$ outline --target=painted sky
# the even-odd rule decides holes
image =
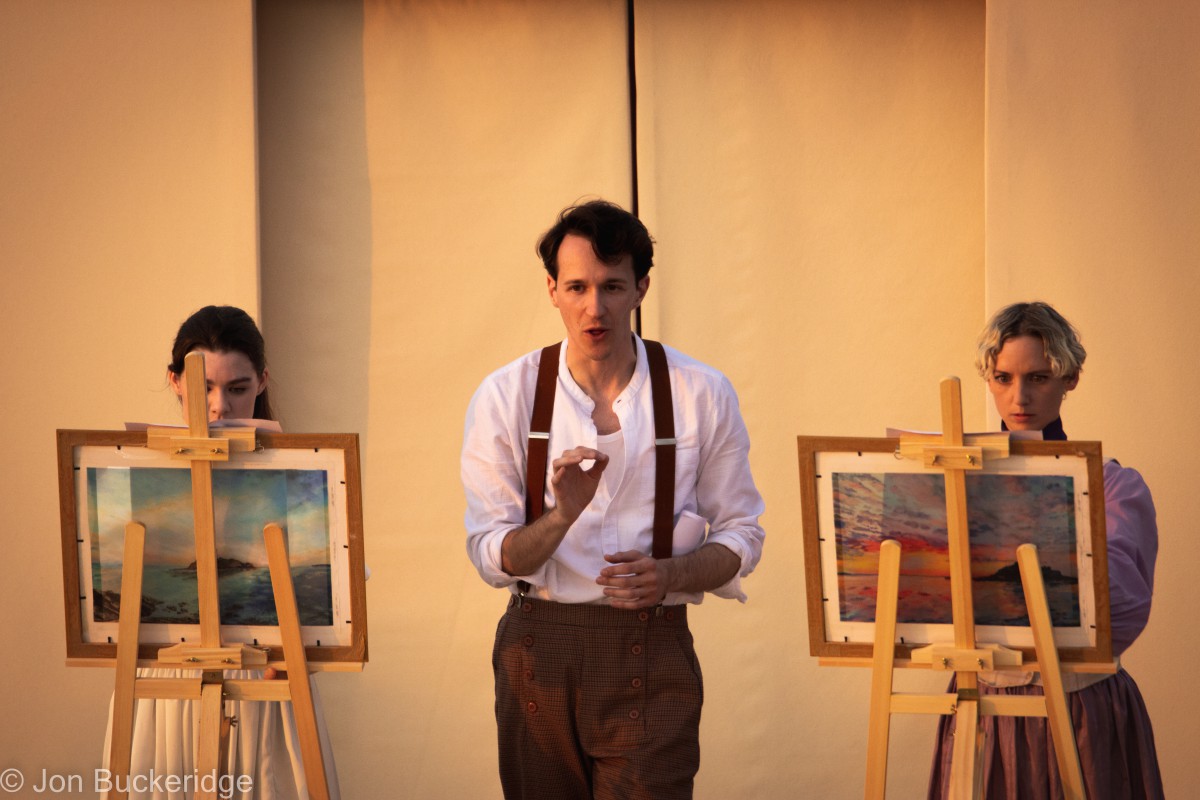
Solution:
[[[898,541],[902,548],[901,573],[908,575],[948,576],[944,477],[938,473],[833,473],[834,516],[838,570],[842,574],[876,574],[879,544],[887,537]],[[1072,478],[1060,476],[973,474],[967,476],[968,521],[973,577],[989,576],[998,569],[1015,562],[1015,546],[1030,540],[1038,545],[1040,562],[1066,575],[1078,575],[1075,560],[1074,497]]]
[[[214,515],[218,556],[232,558],[263,567],[267,562],[262,530],[268,522],[283,524],[288,534],[290,562],[295,566],[329,563],[328,505],[327,474],[321,470],[245,470],[213,469]],[[89,517],[98,533],[98,544],[93,546],[93,555],[103,564],[120,563],[124,526],[131,518],[147,526],[146,564],[185,566],[195,561],[190,470],[166,468],[89,468],[90,502]]]

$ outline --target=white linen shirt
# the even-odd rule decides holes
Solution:
[[[636,363],[633,378],[613,403],[625,444],[625,468],[619,481],[603,481],[591,503],[572,526],[550,559],[532,575],[514,576],[503,571],[500,548],[507,534],[525,526],[525,479],[528,437],[541,350],[533,351],[487,376],[473,397],[466,416],[461,472],[467,503],[465,519],[468,555],[485,581],[495,587],[514,587],[520,579],[531,583],[533,596],[562,603],[608,603],[596,578],[606,565],[603,556],[625,550],[652,552],[655,462],[652,397],[644,343],[635,335]],[[665,346],[671,383],[677,444],[675,498],[675,556],[692,551],[704,543],[721,543],[741,559],[738,575],[712,593],[745,601],[739,580],[754,569],[761,555],[764,533],[758,522],[764,505],[752,479],[748,461],[749,439],[732,385],[720,372]],[[574,381],[566,365],[568,343],[562,342],[547,463],[545,508],[555,505],[550,483],[551,462],[566,450],[580,446],[598,448],[592,401]],[[669,593],[664,604],[701,603],[704,593]]]

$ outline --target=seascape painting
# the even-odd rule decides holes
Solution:
[[[905,659],[925,646],[956,640],[951,594],[944,467],[927,466],[916,447],[930,435],[906,434],[890,438],[798,437],[810,650],[815,657],[860,659],[873,657],[876,644],[879,553],[883,540],[897,541],[900,551],[895,643],[897,658]],[[1016,559],[1018,546],[1035,544],[1050,614],[1053,638],[1063,660],[1107,664],[1112,659],[1104,505],[1091,499],[1103,496],[1102,452],[1099,442],[1050,442],[1013,439],[1003,442],[986,433],[976,435],[983,463],[965,472],[968,555],[976,643],[1021,650],[1025,657],[1036,658],[1033,633]]]
[[[287,531],[290,564],[302,626],[328,626],[333,624],[328,472],[321,469],[213,469],[214,518],[222,625],[271,626],[278,625],[263,536],[264,525],[275,521]],[[145,623],[199,624],[190,473],[189,469],[88,466],[85,471],[94,622],[116,622],[119,612],[122,553],[125,523],[133,519],[147,527],[141,621]]]
[[[834,472],[832,482],[839,616],[845,622],[870,622],[874,621],[879,547],[884,538],[898,541],[902,548],[898,609],[898,623],[943,624],[952,623],[944,480],[941,474],[915,473]],[[1032,541],[1037,547],[1054,626],[1075,628],[1081,624],[1080,593],[1074,478],[1062,475],[972,473],[966,478],[968,521],[976,625],[1029,626],[1015,552],[1018,545]]]
[[[302,641],[309,661],[360,664],[367,662],[365,568],[358,444],[355,434],[285,434],[258,431],[254,449],[238,449],[211,465],[213,550],[217,563],[219,634],[222,645],[244,644],[269,650],[269,661],[284,658],[263,529],[273,523],[284,529]],[[138,615],[138,659],[154,660],[162,646],[203,642],[196,563],[191,464],[171,444],[151,447],[147,429],[120,431],[57,430],[64,590],[74,601],[65,608],[68,660],[115,659],[121,636],[119,619],[126,525],[133,521],[144,527],[142,594]]]

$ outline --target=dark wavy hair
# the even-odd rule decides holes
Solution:
[[[566,208],[560,214],[557,222],[540,238],[536,249],[549,275],[557,281],[557,256],[561,243],[567,234],[576,234],[590,241],[597,257],[605,264],[614,265],[626,255],[632,256],[635,278],[639,281],[646,276],[653,265],[653,240],[644,224],[631,213],[612,203],[600,199]]]
[[[167,369],[176,376],[183,377],[184,361],[187,354],[196,349],[204,349],[214,352],[236,352],[245,355],[251,363],[260,379],[266,370],[265,345],[263,337],[253,319],[242,309],[231,306],[215,306],[209,305],[195,312],[182,323],[175,338],[171,353],[172,360]],[[255,399],[254,418],[274,420],[268,394],[268,389],[264,389]]]

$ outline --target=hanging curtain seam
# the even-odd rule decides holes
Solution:
[[[637,95],[635,41],[635,17],[634,0],[626,0],[627,42],[627,71],[629,106],[630,142],[631,196],[631,213],[640,219],[639,206],[637,122]],[[635,310],[634,326],[638,337],[642,336],[642,317],[640,304]]]

